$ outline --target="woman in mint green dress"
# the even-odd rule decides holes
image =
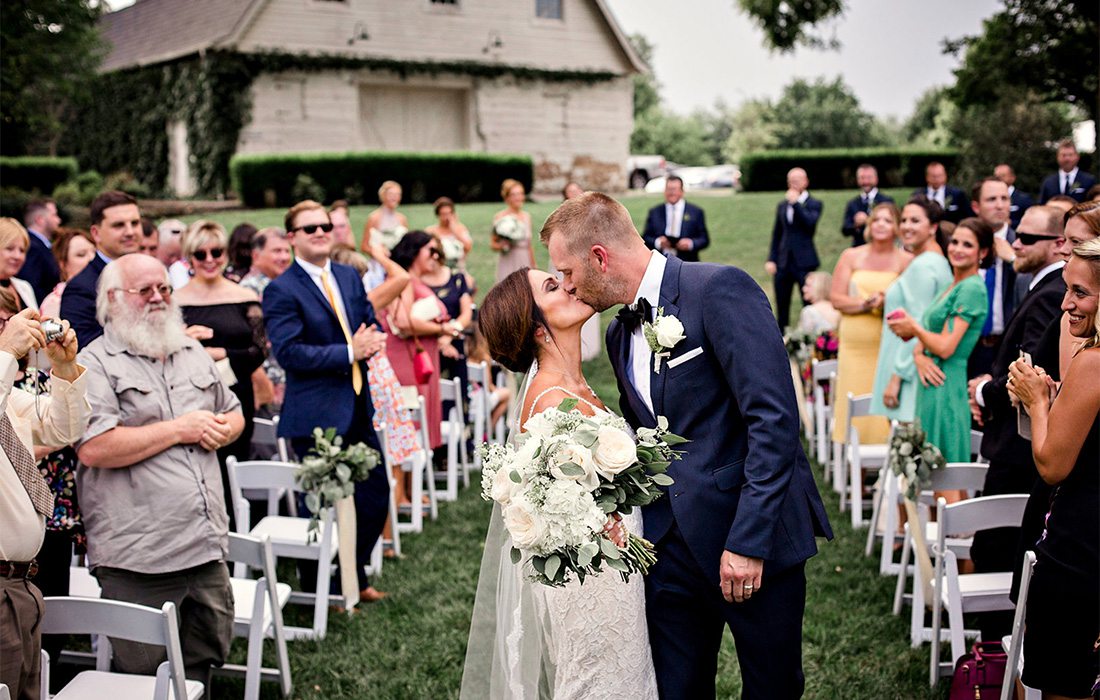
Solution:
[[[993,231],[989,225],[976,218],[968,218],[960,222],[951,237],[947,253],[954,277],[952,284],[925,312],[920,323],[903,310],[887,321],[894,333],[904,339],[915,338],[914,360],[920,384],[917,393],[916,417],[927,434],[927,439],[939,448],[948,462],[965,462],[970,460],[970,415],[967,391],[967,360],[980,335],[988,310],[988,302],[985,284],[979,273],[979,266],[988,267],[992,262]]]
[[[943,212],[937,203],[922,195],[917,195],[906,204],[902,211],[900,222],[900,237],[905,248],[915,256],[907,268],[888,288],[885,295],[884,317],[902,308],[915,318],[922,318],[926,310],[952,282],[952,271],[944,255],[945,240],[941,240],[939,225]],[[915,414],[917,387],[917,376],[913,353],[916,339],[903,340],[885,328],[881,339],[872,392],[871,413],[904,422],[912,421]]]

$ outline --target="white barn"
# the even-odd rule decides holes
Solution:
[[[422,67],[416,71],[358,67],[260,73],[251,85],[252,116],[241,132],[236,152],[255,154],[346,150],[461,151],[528,154],[535,164],[535,190],[554,191],[573,178],[588,187],[615,191],[626,187],[625,166],[633,124],[633,74],[647,69],[625,38],[603,0],[259,0],[138,0],[133,6],[103,16],[100,27],[111,48],[102,68],[103,72],[153,65],[211,51],[230,51],[245,54],[273,53],[381,60],[394,67],[406,61]],[[180,195],[194,190],[188,166],[186,128],[178,123],[169,125],[169,186]],[[486,75],[485,66],[503,68],[502,75]],[[437,63],[440,70],[422,69]]]

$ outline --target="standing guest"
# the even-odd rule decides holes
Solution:
[[[29,283],[34,291],[36,299],[44,299],[60,280],[60,270],[51,252],[52,243],[56,232],[61,222],[56,203],[49,199],[36,199],[28,203],[25,209],[23,222],[30,236],[30,244],[26,252],[26,260],[23,267],[19,272],[19,277]]]
[[[684,186],[682,178],[672,175],[667,178],[664,193],[666,203],[652,207],[647,215],[643,236],[647,246],[669,257],[677,257],[685,261],[697,262],[701,251],[709,246],[709,236],[706,226],[704,213],[702,208],[684,201]]]
[[[378,450],[379,443],[372,424],[373,408],[370,397],[366,359],[384,347],[384,337],[375,327],[376,320],[358,273],[352,268],[330,262],[332,224],[323,205],[307,199],[290,208],[285,217],[285,227],[296,261],[266,287],[263,300],[264,317],[273,353],[286,374],[286,396],[278,429],[279,436],[288,438],[296,454],[302,458],[313,448],[313,428],[334,428],[347,445],[360,442]],[[364,569],[387,518],[390,488],[383,463],[372,469],[369,478],[355,485],[356,533],[356,569],[361,601],[370,602],[385,596],[371,586]],[[303,582],[314,578],[303,574]]]
[[[38,305],[35,293],[30,284],[16,276],[24,265],[27,250],[30,244],[28,233],[19,222],[11,218],[5,217],[0,219],[0,288],[9,288],[14,290],[20,298],[23,307],[37,309]]]
[[[224,274],[227,263],[227,234],[221,224],[207,220],[199,220],[190,225],[182,238],[182,253],[194,272],[192,281],[174,294],[191,338],[199,341],[218,368],[226,384],[238,399],[245,426],[237,439],[219,449],[218,453],[227,503],[232,503],[226,461],[230,455],[241,461],[249,459],[255,409],[252,375],[263,363],[267,346],[259,297],[252,291],[228,279]],[[229,514],[231,525],[234,519],[232,509]]]
[[[463,273],[467,273],[466,258],[473,249],[473,241],[467,227],[458,220],[453,200],[446,197],[441,197],[434,202],[434,211],[437,217],[437,223],[427,227],[425,231],[439,238],[445,258],[444,263],[447,267]],[[472,288],[473,277],[467,274],[467,281]]]
[[[847,249],[842,253],[834,270],[830,302],[842,314],[838,330],[839,342],[833,443],[848,443],[847,426],[847,393],[859,395],[871,392],[875,377],[875,368],[883,329],[882,316],[886,290],[906,268],[913,256],[897,247],[898,225],[898,211],[891,202],[873,207],[866,229],[869,242],[862,246]],[[862,444],[879,444],[887,442],[889,423],[879,417],[866,416],[852,421]]]
[[[149,217],[141,217],[142,235],[142,239],[140,243],[138,252],[159,259],[159,233],[157,228]]]
[[[402,200],[402,187],[396,182],[388,179],[380,186],[378,194],[381,205],[370,213],[364,228],[364,234],[360,243],[360,248],[363,252],[367,252],[367,245],[372,242],[380,242],[389,249],[393,246],[408,229],[408,222],[406,216],[396,210]]]
[[[438,238],[434,238],[428,247],[431,253],[425,258],[419,255],[408,272],[430,288],[442,303],[450,320],[446,324],[450,332],[451,340],[440,343],[440,364],[441,378],[446,379],[460,378],[463,398],[469,396],[469,387],[465,341],[465,333],[472,323],[473,307],[472,293],[467,284],[466,274],[452,270],[444,265],[443,247]],[[461,403],[467,404],[464,398]]]
[[[254,292],[262,302],[264,291],[270,282],[283,273],[292,262],[291,250],[286,238],[286,233],[281,227],[266,227],[258,231],[252,240],[252,265],[248,274],[241,280],[241,286]],[[261,367],[267,379],[266,383],[254,373],[253,382],[257,411],[262,407],[271,414],[277,413],[282,405],[285,391],[286,375],[272,354],[268,352]]]
[[[939,204],[944,213],[944,220],[956,224],[964,218],[975,216],[969,204],[969,197],[960,189],[948,184],[946,169],[942,163],[933,161],[928,164],[925,171],[926,187],[915,190],[912,195],[922,194],[931,200]]]
[[[805,170],[795,167],[787,173],[788,188],[784,199],[777,207],[768,259],[765,265],[766,272],[774,277],[777,318],[780,328],[785,329],[789,324],[791,291],[797,286],[798,290],[804,285],[806,275],[819,267],[820,263],[813,241],[817,224],[823,209],[823,204],[808,193],[809,180]]]
[[[89,232],[81,229],[59,228],[56,232],[54,243],[51,252],[55,258],[61,273],[59,282],[43,300],[40,306],[41,315],[46,318],[57,318],[60,313],[61,298],[67,281],[79,274],[95,255],[95,245]]]
[[[224,663],[233,632],[233,600],[226,563],[228,522],[216,451],[234,441],[245,427],[238,400],[225,386],[213,361],[197,342],[187,336],[163,266],[146,256],[134,255],[117,259],[103,268],[96,311],[104,333],[80,353],[80,361],[86,365],[92,417],[77,450],[79,459],[77,486],[88,537],[88,564],[102,589],[102,598],[158,607],[168,600],[176,605],[179,617],[180,645],[188,679],[209,683],[210,666]],[[165,657],[164,648],[112,639],[115,668],[121,672],[153,675]]]
[[[190,280],[190,272],[185,262],[181,258],[181,241],[182,234],[186,229],[186,224],[177,219],[168,219],[160,223],[158,227],[159,237],[158,257],[168,270],[172,286],[177,289],[185,285]]]
[[[1073,141],[1067,139],[1058,144],[1056,155],[1059,170],[1045,178],[1042,182],[1039,195],[1040,203],[1045,204],[1053,197],[1059,194],[1073,198],[1078,203],[1085,201],[1088,190],[1096,184],[1096,179],[1089,173],[1079,169],[1080,156]]]
[[[861,164],[856,171],[857,184],[861,190],[859,195],[847,202],[841,231],[843,235],[852,239],[852,248],[865,244],[864,230],[871,211],[877,205],[883,203],[894,203],[892,198],[878,191],[878,176],[876,168],[869,164]]]
[[[1059,319],[1048,328],[1041,343],[1041,348],[1035,359],[1037,365],[1049,368],[1048,373],[1057,379],[1066,372],[1072,357],[1079,348],[1081,341],[1077,340],[1070,331],[1069,315],[1061,314]],[[1068,261],[1075,248],[1100,236],[1100,202],[1087,201],[1078,205],[1063,215],[1065,241],[1059,251],[1061,258]]]
[[[106,191],[97,196],[90,206],[91,235],[97,246],[97,254],[82,271],[68,282],[62,297],[60,309],[61,317],[69,321],[76,332],[80,347],[85,348],[103,332],[96,310],[96,291],[100,274],[110,261],[138,251],[142,235],[139,209],[136,201],[131,195],[118,191]]]
[[[808,274],[802,289],[802,295],[806,303],[800,314],[798,327],[800,331],[816,336],[828,331],[836,331],[840,321],[840,314],[830,300],[830,296],[832,284],[832,275],[826,272],[816,271]]]
[[[1014,185],[1016,178],[1015,172],[1011,166],[1005,163],[1001,163],[994,167],[994,176],[1003,181],[1008,186],[1010,201],[1010,213],[1009,220],[1010,226],[1014,229],[1019,228],[1019,223],[1024,213],[1034,202],[1032,198],[1028,193],[1018,190]]]
[[[585,190],[581,185],[574,181],[568,181],[562,190],[562,196],[563,200],[567,200],[575,198],[583,194]]]
[[[526,267],[537,269],[534,253],[531,243],[531,218],[529,213],[523,210],[526,197],[524,187],[519,181],[508,178],[502,184],[501,195],[506,205],[505,209],[494,214],[493,221],[494,230],[491,235],[490,248],[499,253],[495,280],[499,282],[514,271]],[[496,232],[506,226],[512,229],[511,238],[502,237]]]
[[[1012,265],[1016,255],[1012,247],[1016,232],[1009,227],[1009,211],[1010,203],[1007,184],[994,177],[987,177],[972,186],[972,205],[978,217],[994,231],[994,253],[992,265],[979,273],[985,283],[989,308],[977,345],[969,360],[968,375],[972,377],[988,372],[1002,340],[1005,327],[1014,310],[1016,295],[1016,273]]]
[[[233,282],[238,282],[249,273],[252,263],[252,240],[257,231],[256,227],[249,223],[241,223],[235,227],[228,237],[227,263],[223,274]],[[188,257],[184,252],[184,258]]]
[[[37,312],[28,308],[4,321],[0,335],[0,455],[0,651],[0,680],[16,700],[38,700],[40,691],[40,625],[44,608],[40,589],[31,579],[44,539],[45,523],[57,513],[54,494],[35,464],[34,453],[39,445],[67,445],[79,439],[88,422],[90,409],[85,398],[86,371],[74,361],[77,351],[75,334],[64,324],[64,336],[46,345]],[[37,399],[13,385],[19,364],[31,350],[44,348],[51,361],[52,395]]]
[[[939,448],[948,462],[966,462],[970,460],[970,414],[968,409],[966,366],[988,312],[988,302],[984,284],[978,273],[980,266],[992,264],[993,230],[976,216],[961,221],[952,233],[947,252],[953,275],[953,283],[927,308],[920,322],[903,309],[887,322],[891,330],[904,340],[917,339],[913,352],[918,379],[916,414],[930,442]],[[962,498],[962,492],[941,494],[953,502]]]
[[[355,244],[354,234],[352,228],[350,220],[350,204],[345,200],[337,200],[332,203],[328,210],[330,219],[333,225],[332,235],[335,246],[344,245],[354,248]]]
[[[900,223],[900,235],[903,246],[914,257],[902,274],[887,288],[883,307],[884,319],[898,309],[904,309],[914,317],[922,317],[929,306],[952,283],[952,272],[945,256],[939,233],[939,225],[942,212],[939,206],[922,195],[916,195],[903,207]],[[887,329],[882,336],[872,391],[871,413],[893,420],[911,422],[915,415],[917,380],[913,351],[916,341],[912,339],[905,341]]]
[[[1021,680],[1025,685],[1043,691],[1044,697],[1085,698],[1095,693],[1095,681],[1100,672],[1095,642],[1100,634],[1100,549],[1096,534],[1100,529],[1100,381],[1100,337],[1096,321],[1100,287],[1100,241],[1094,239],[1076,248],[1064,271],[1067,292],[1062,307],[1070,317],[1073,335],[1086,341],[1069,366],[1056,401],[1051,402],[1051,382],[1042,369],[1018,360],[1011,365],[1008,387],[1032,418],[1032,455],[1042,481],[1053,487],[1044,530],[1033,546],[1037,559],[1028,595],[1024,642],[1028,650]]]

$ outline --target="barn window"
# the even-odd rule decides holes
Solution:
[[[536,0],[536,18],[547,19],[562,20],[562,0]]]
[[[434,5],[447,6],[458,6],[460,0],[430,0],[430,4]]]

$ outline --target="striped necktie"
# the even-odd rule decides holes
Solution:
[[[328,272],[323,270],[321,274],[321,281],[327,298],[334,313],[337,317],[342,331],[349,346],[352,345],[352,336],[349,328],[347,322],[341,314],[337,304],[334,291],[328,279]],[[358,362],[353,362],[352,367],[352,381],[354,392],[358,395],[362,392],[363,380],[362,373]]]

